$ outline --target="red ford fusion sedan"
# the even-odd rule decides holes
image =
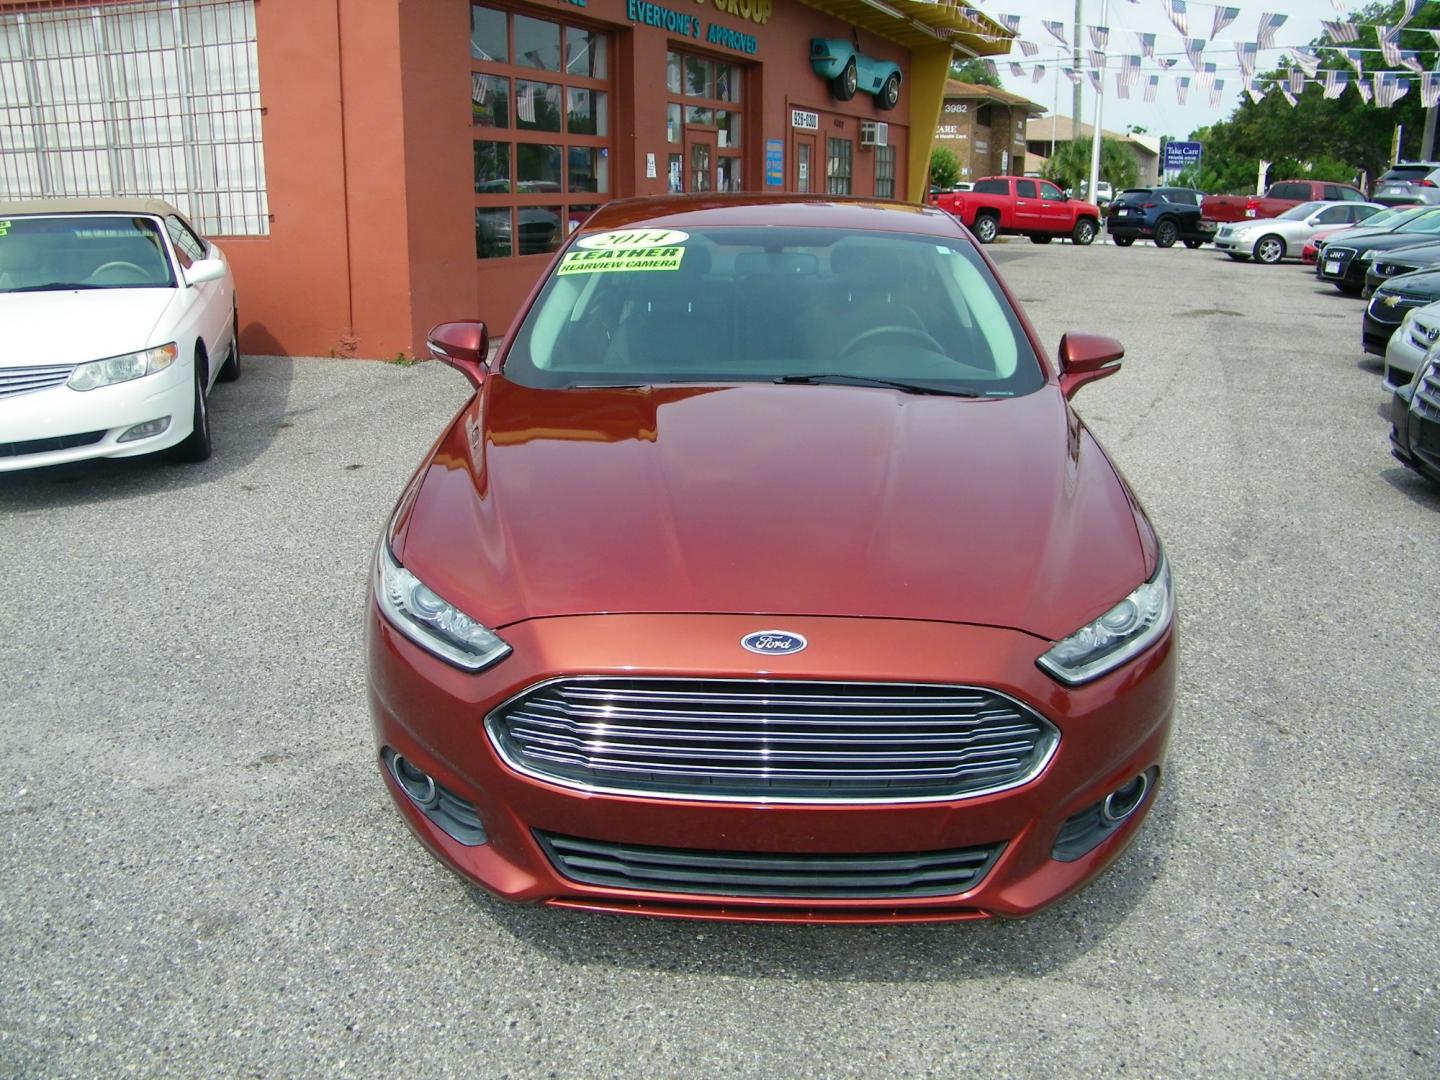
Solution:
[[[408,826],[441,863],[503,898],[571,908],[689,918],[846,923],[942,921],[1031,914],[1086,884],[1118,856],[1147,815],[1158,789],[1174,703],[1176,615],[1164,552],[1138,501],[1068,402],[1081,385],[1115,372],[1124,350],[1112,338],[1067,334],[1053,363],[991,262],[949,214],[905,204],[777,196],[699,196],[609,203],[557,253],[492,363],[483,324],[447,323],[431,332],[431,351],[469,376],[474,388],[402,495],[377,549],[368,624],[368,682],[382,778]]]

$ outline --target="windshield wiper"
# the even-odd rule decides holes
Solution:
[[[107,286],[83,283],[52,282],[44,284],[5,289],[0,291],[18,293],[42,291],[63,291],[101,289]]]
[[[912,394],[980,398],[982,394],[970,390],[896,380],[891,380],[838,373],[818,373],[814,374],[793,374],[779,377],[772,381],[778,384],[818,384],[833,383],[847,385],[881,387],[893,389]]]

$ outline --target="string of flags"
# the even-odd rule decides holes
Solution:
[[[1321,85],[1325,99],[1336,99],[1352,86],[1365,103],[1387,108],[1406,96],[1416,84],[1424,107],[1440,104],[1440,71],[1426,71],[1417,48],[1401,48],[1401,34],[1427,34],[1431,44],[1440,48],[1440,29],[1407,26],[1424,3],[1438,0],[1406,0],[1393,24],[1357,23],[1344,18],[1321,21],[1330,46],[1349,69],[1321,69],[1321,58],[1312,47],[1284,46],[1282,74],[1256,77],[1261,52],[1278,49],[1274,36],[1289,21],[1286,14],[1261,12],[1252,40],[1222,40],[1217,37],[1244,15],[1239,6],[1187,0],[1161,0],[1164,12],[1179,37],[1181,49],[1172,55],[1158,49],[1156,32],[1120,30],[1134,35],[1140,52],[1120,55],[1115,73],[1116,96],[1127,100],[1138,86],[1146,102],[1156,101],[1162,75],[1141,70],[1146,59],[1167,73],[1185,57],[1195,74],[1174,75],[1177,103],[1186,105],[1192,84],[1207,94],[1210,106],[1218,108],[1228,81],[1220,73],[1237,75],[1232,81],[1256,103],[1275,90],[1293,107],[1307,84]],[[1077,84],[1085,77],[1097,92],[1113,57],[1108,52],[1113,27],[1087,24],[1087,65],[1080,69],[1057,63],[1060,74]],[[1020,37],[1022,18],[1017,15],[987,15],[1007,32],[1006,36],[990,35],[992,39],[1014,41],[1027,58],[1039,54],[1040,44]],[[1039,20],[1043,30],[1068,51],[1072,46],[1063,20]],[[1234,65],[1205,60],[1207,46],[1233,47]],[[1362,27],[1376,30],[1378,48],[1357,47]],[[1031,82],[1041,82],[1048,69],[1044,62],[1029,63]],[[1009,66],[1013,77],[1024,78],[1028,66],[1012,61]],[[1345,0],[1330,0],[1337,15],[1346,15]],[[983,61],[992,75],[999,75],[994,60]],[[1373,70],[1375,53],[1386,70]],[[1206,21],[1195,8],[1206,8],[1210,17]],[[978,24],[980,17],[971,9],[971,16]]]

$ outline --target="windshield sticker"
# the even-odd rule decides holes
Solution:
[[[680,244],[689,239],[688,233],[676,230],[652,229],[630,229],[607,232],[581,238],[576,241],[576,247],[587,250],[626,250],[668,247]]]
[[[8,233],[11,223],[9,220],[0,221],[0,236],[4,236]]]
[[[681,247],[652,247],[634,250],[611,250],[571,251],[566,253],[557,271],[558,275],[611,272],[674,271],[680,268],[685,249]]]

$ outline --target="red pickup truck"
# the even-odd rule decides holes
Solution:
[[[1363,193],[1350,185],[1318,181],[1283,181],[1271,185],[1264,196],[1250,195],[1229,196],[1219,195],[1206,196],[1201,203],[1201,230],[1213,233],[1221,223],[1277,217],[1289,209],[1304,202],[1315,201],[1344,201],[1363,202],[1368,201]]]
[[[951,214],[967,226],[981,243],[990,243],[1001,234],[1027,235],[1034,243],[1047,243],[1056,236],[1069,236],[1076,244],[1089,245],[1099,231],[1100,211],[1094,204],[1069,198],[1053,183],[1044,179],[1010,176],[993,176],[976,180],[970,192],[940,192],[932,198],[935,205]]]

